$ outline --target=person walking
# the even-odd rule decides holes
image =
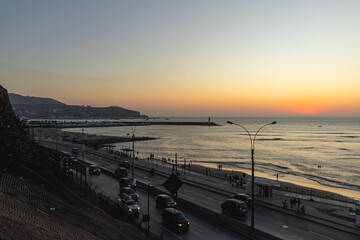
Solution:
[[[301,202],[299,198],[298,198],[297,202],[298,204],[298,208],[300,208]]]
[[[301,208],[301,212],[304,216],[305,214],[306,208],[303,204]]]
[[[283,209],[286,210],[287,210],[287,200],[285,199],[283,203]]]
[[[290,199],[290,205],[292,209],[293,207],[293,198]]]

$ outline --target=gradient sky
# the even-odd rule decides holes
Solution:
[[[110,1],[71,0],[67,1],[1,0],[0,5],[0,83],[12,92],[24,95],[54,98],[68,104],[100,106],[114,105],[136,110],[151,116],[282,116],[303,115],[360,116],[360,1],[333,0],[269,1],[212,1],[208,0],[184,1],[152,1],[146,0]]]

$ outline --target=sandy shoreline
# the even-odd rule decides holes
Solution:
[[[280,188],[292,192],[299,192],[310,195],[333,199],[334,200],[340,200],[348,202],[352,202],[355,200],[360,200],[360,192],[353,190],[344,189],[328,187],[316,184],[310,180],[305,179],[300,182],[298,177],[285,176],[285,177],[280,175],[279,178]],[[115,143],[116,142],[127,142],[133,140],[130,138],[118,138],[102,135],[97,135],[84,133],[84,135],[75,132],[65,131],[55,128],[34,128],[34,131],[30,131],[30,135],[33,134],[37,140],[40,136],[41,139],[60,142],[66,140],[65,142],[81,143],[83,137],[85,142],[87,141],[102,142],[106,141]],[[205,174],[206,168],[210,169],[211,172],[223,179],[228,179],[228,176],[233,175],[241,176],[244,172],[249,179],[250,177],[250,170],[226,168],[226,164],[223,164],[222,170],[217,169],[216,164],[199,164],[194,161],[192,166],[196,166],[199,170]],[[272,176],[255,170],[255,177],[259,177],[271,180],[276,182],[276,176]],[[144,140],[149,140],[153,138],[145,139],[140,138],[135,141]],[[179,162],[179,170],[181,166]],[[160,161],[162,159],[156,159]]]

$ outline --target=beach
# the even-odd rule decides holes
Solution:
[[[270,176],[261,172],[255,171],[255,177],[278,182],[278,184],[274,189],[305,195],[324,199],[330,201],[353,203],[359,199],[356,191],[348,191],[345,189],[335,189],[336,191],[331,191],[331,189],[319,185],[315,185],[310,180],[308,183],[304,182],[297,182],[297,178],[292,179],[288,177],[285,179],[280,175],[277,181],[276,176]],[[36,128],[33,133],[36,139],[57,142],[55,141],[62,142],[76,146],[81,147],[81,142],[84,138],[84,142],[89,141],[93,141],[101,143],[108,141],[114,143],[111,141],[117,140],[125,142],[132,142],[132,138],[115,138],[111,136],[107,136],[98,134],[84,134],[77,132],[70,132],[55,128]],[[188,160],[186,166],[190,163],[192,167],[191,171],[194,171],[216,177],[223,180],[227,180],[232,176],[244,176],[244,184],[246,180],[251,178],[250,171],[246,169],[231,169],[222,164],[222,169],[218,169],[218,164],[213,163],[209,164],[199,163]],[[149,161],[166,166],[168,168],[172,168],[175,162],[175,158],[155,157],[149,159]],[[105,147],[97,150],[106,153],[112,152],[110,153],[113,154],[115,150],[113,148]],[[178,169],[181,170],[184,163],[184,161],[179,159],[178,164]],[[137,141],[145,141],[140,137],[134,140]],[[141,158],[145,160],[150,156]],[[89,146],[87,147],[98,149],[93,147]],[[103,146],[110,146],[106,144]]]

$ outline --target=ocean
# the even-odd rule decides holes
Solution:
[[[279,180],[293,183],[304,186],[326,190],[342,194],[360,200],[360,118],[320,117],[275,117],[271,118],[250,117],[242,118],[211,118],[212,121],[222,126],[185,126],[161,125],[139,126],[135,127],[135,136],[157,137],[157,140],[135,142],[135,151],[139,157],[146,157],[153,153],[157,159],[162,157],[174,159],[177,152],[178,162],[191,161],[195,164],[215,167],[220,163],[226,169],[251,173],[251,148],[249,136],[240,126],[226,124],[227,120],[240,124],[246,128],[253,136],[259,128],[265,124],[277,121],[277,124],[267,126],[260,131],[255,140],[255,176],[259,176],[274,179],[279,175]],[[85,133],[118,136],[126,136],[133,133],[130,126],[124,127],[113,127],[85,128]],[[150,121],[198,121],[207,122],[208,118],[171,118],[167,120],[164,118]],[[115,150],[132,147],[132,142],[115,144]],[[81,129],[66,129],[70,131],[81,132]]]

